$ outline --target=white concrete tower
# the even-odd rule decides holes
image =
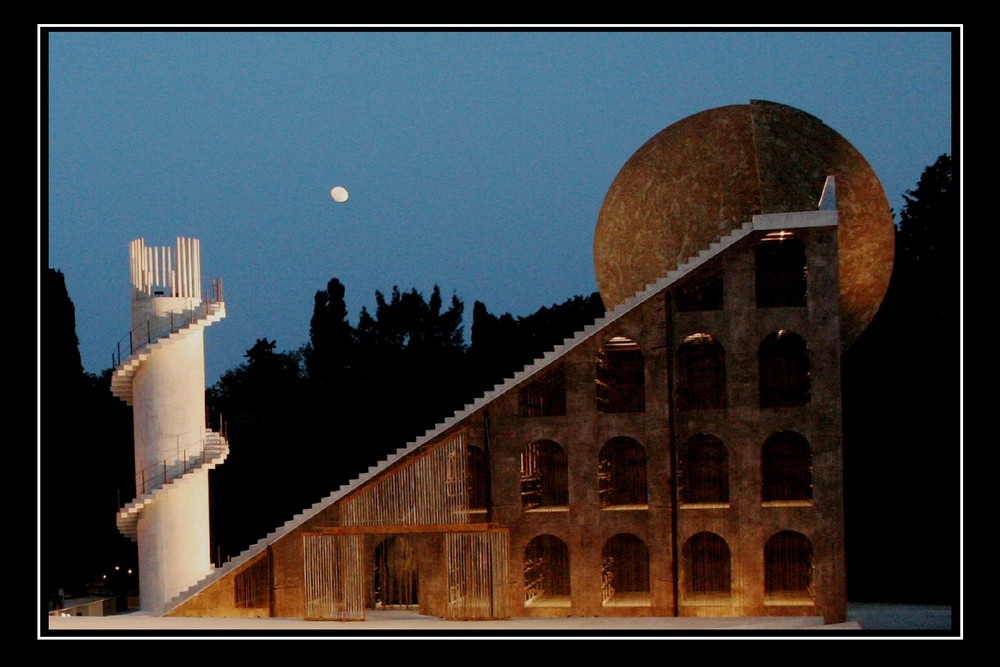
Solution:
[[[208,471],[223,461],[229,450],[224,437],[206,428],[204,341],[204,329],[226,316],[220,280],[216,279],[207,293],[202,295],[199,240],[178,237],[175,247],[147,247],[143,238],[132,241],[129,248],[131,272],[131,333],[116,356],[111,392],[133,407],[136,484],[136,498],[117,513],[117,525],[123,534],[138,542],[140,595],[141,609],[159,615],[168,610],[170,601],[211,572],[209,516]]]

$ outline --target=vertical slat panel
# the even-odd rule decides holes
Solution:
[[[509,617],[507,600],[508,596],[507,574],[508,534],[506,530],[492,530],[483,532],[467,533],[450,533],[446,535],[447,553],[448,597],[447,616],[453,619],[497,619]]]
[[[305,604],[307,618],[337,620],[364,620],[364,598],[363,594],[364,574],[361,556],[361,535],[305,535],[303,539]]]
[[[436,446],[427,454],[383,477],[341,503],[344,510],[341,525],[406,525],[463,523],[468,521],[469,506],[466,465],[467,456],[464,432]],[[460,462],[449,467],[449,459]]]

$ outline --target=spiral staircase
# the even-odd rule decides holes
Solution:
[[[120,509],[116,516],[116,523],[120,533],[137,542],[138,520],[143,509],[160,497],[181,488],[199,472],[209,470],[221,464],[229,455],[229,446],[224,434],[206,428],[199,438],[200,445],[190,455],[186,453],[171,461],[165,460],[157,464],[147,477],[144,471],[137,472],[137,497]],[[111,384],[112,394],[132,406],[134,377],[144,362],[161,349],[176,343],[224,318],[226,314],[225,305],[223,301],[204,301],[196,308],[179,312],[169,319],[169,325],[157,334],[147,335],[148,341],[115,366]]]

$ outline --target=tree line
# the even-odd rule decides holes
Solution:
[[[336,277],[315,294],[308,344],[295,351],[278,351],[275,341],[260,338],[246,354],[246,361],[228,372],[207,392],[210,415],[217,424],[224,420],[232,449],[226,464],[210,472],[213,535],[218,553],[233,555],[391,454],[604,313],[599,295],[577,296],[524,317],[491,314],[480,301],[474,304],[470,343],[465,342],[463,323],[464,304],[456,295],[446,304],[437,285],[428,298],[416,290],[402,291],[396,286],[388,296],[376,291],[374,312],[363,308],[354,327],[348,320],[344,286]]]

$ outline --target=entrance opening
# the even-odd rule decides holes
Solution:
[[[374,560],[374,591],[373,600],[375,609],[415,609],[418,604],[418,583],[416,557],[412,544],[405,536],[390,536],[376,546]]]

